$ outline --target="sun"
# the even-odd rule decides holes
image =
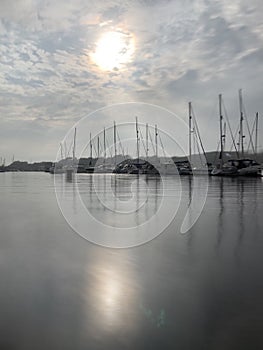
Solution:
[[[101,38],[97,41],[95,52],[90,56],[94,62],[100,69],[105,70],[111,71],[115,69],[120,69],[126,64],[131,61],[134,51],[134,40],[132,34],[126,34],[122,32],[114,31],[103,33]]]

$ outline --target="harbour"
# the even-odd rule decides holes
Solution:
[[[165,148],[163,137],[168,137],[156,125],[139,123],[138,117],[130,124],[130,129],[135,128],[134,133],[135,157],[129,154],[128,147],[125,143],[127,140],[121,138],[117,123],[113,121],[113,126],[105,128],[93,137],[91,131],[85,149],[86,153],[89,152],[89,157],[76,158],[77,140],[77,127],[74,128],[72,139],[69,146],[65,141],[61,142],[56,162],[43,162],[31,164],[17,161],[5,166],[5,160],[0,167],[0,171],[43,171],[52,173],[108,173],[162,175],[200,175],[223,176],[262,176],[263,153],[258,148],[259,132],[261,127],[258,111],[252,125],[249,125],[245,111],[241,88],[239,94],[239,108],[240,112],[238,129],[233,133],[223,100],[222,94],[219,94],[218,114],[220,135],[217,150],[212,152],[206,152],[205,147],[191,101],[188,105],[188,153],[181,157],[168,155]],[[246,141],[245,129],[248,135]]]
[[[0,0],[0,335],[0,350],[263,350],[263,102],[262,97],[263,75],[263,2],[259,0],[190,0],[135,0],[131,1],[41,0]]]

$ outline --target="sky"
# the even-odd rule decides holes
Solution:
[[[115,104],[133,102],[156,105],[171,111],[187,122],[188,102],[192,101],[205,148],[209,150],[216,149],[218,138],[218,94],[222,93],[231,124],[234,130],[238,122],[238,89],[243,88],[243,97],[248,121],[252,125],[256,111],[260,112],[260,132],[263,133],[263,102],[262,98],[263,76],[263,4],[261,0],[234,0],[230,2],[226,0],[110,0],[106,1],[80,0],[0,0],[0,155],[9,163],[14,155],[15,159],[33,161],[54,159],[60,143],[69,129],[84,116],[97,110]],[[92,121],[101,127],[113,122],[104,112],[104,119],[99,116]],[[170,128],[172,122],[176,126],[176,120],[168,121],[164,116],[161,128]],[[135,116],[128,109],[124,120],[133,121]],[[114,118],[118,123],[119,117],[117,112]],[[151,123],[151,114],[147,120]]]

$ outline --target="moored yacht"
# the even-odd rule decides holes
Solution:
[[[236,160],[230,161],[232,165],[236,167],[238,175],[241,176],[261,176],[261,173],[262,167],[259,163],[254,160],[250,159],[240,159]]]
[[[242,97],[242,92],[243,91],[239,90],[240,117],[239,136],[239,141],[238,145],[240,150],[237,150],[234,140],[233,141],[236,151],[237,159],[230,159],[224,163],[223,159],[224,155],[225,136],[225,132],[223,132],[223,127],[222,104],[222,94],[219,95],[219,107],[220,129],[220,155],[219,159],[220,161],[212,171],[210,175],[217,176],[261,176],[262,172],[262,166],[255,160],[248,158],[244,158],[244,144],[243,123],[244,117]],[[256,147],[257,145],[257,134],[256,136]],[[258,119],[258,113],[257,116]]]
[[[262,166],[254,160],[250,159],[231,159],[224,163],[222,167],[216,167],[212,170],[211,175],[218,176],[261,176],[262,168]]]

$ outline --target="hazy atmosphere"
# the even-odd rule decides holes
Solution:
[[[263,345],[263,106],[263,0],[0,0],[0,278],[0,350],[263,350]]]
[[[12,158],[31,161],[54,159],[60,142],[69,128],[83,116],[101,107],[116,103],[133,101],[151,103],[165,107],[183,118],[187,119],[187,102],[192,101],[197,115],[201,133],[205,136],[203,141],[207,150],[215,150],[218,135],[217,108],[217,94],[222,92],[231,122],[234,127],[238,119],[238,89],[243,88],[244,102],[251,123],[256,112],[262,113],[263,55],[263,42],[262,1],[193,0],[157,1],[151,0],[123,1],[52,0],[20,0],[14,1],[0,0],[0,111],[1,115],[0,134],[0,155],[9,163]]]

